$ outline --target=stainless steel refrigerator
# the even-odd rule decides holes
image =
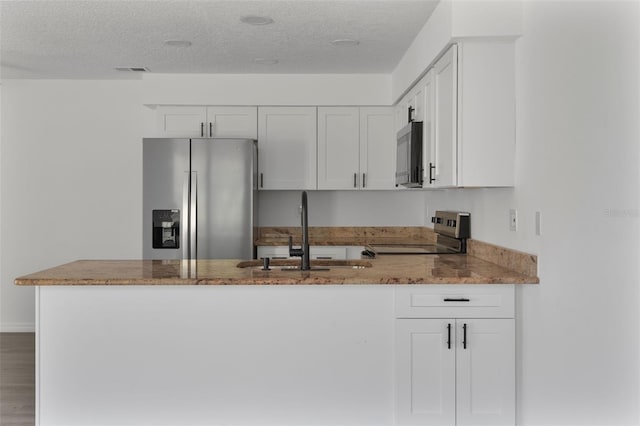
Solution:
[[[254,230],[257,226],[257,147],[255,139],[176,139],[144,138],[143,146],[143,258],[148,259],[254,259]]]

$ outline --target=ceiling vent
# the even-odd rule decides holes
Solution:
[[[146,67],[115,67],[115,70],[120,71],[139,72],[150,72],[150,70]]]

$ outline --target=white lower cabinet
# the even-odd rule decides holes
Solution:
[[[455,350],[447,349],[448,327],[452,321],[440,319],[398,319],[396,323],[396,380],[397,386],[396,399],[397,425],[455,425]]]
[[[489,287],[448,290],[438,285],[439,289],[399,289],[396,293],[396,420],[397,426],[440,425],[474,426],[485,425],[498,426],[515,425],[515,324],[513,316],[513,286],[495,289]],[[469,318],[464,309],[470,309],[469,314],[486,318]],[[448,312],[457,315],[446,318]]]

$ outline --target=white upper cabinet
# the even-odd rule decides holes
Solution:
[[[497,187],[514,185],[515,143],[515,52],[513,41],[493,41],[469,40],[460,43],[458,61],[458,186]]]
[[[396,136],[394,130],[394,122],[393,109],[389,107],[360,107],[360,184],[362,189],[376,190],[395,189],[396,142]]]
[[[423,188],[471,187],[505,187],[514,185],[515,137],[515,68],[514,46],[512,41],[482,40],[465,40],[449,47],[424,76],[396,105],[396,130],[408,123],[408,106],[414,107],[413,120],[423,122]]]
[[[318,189],[393,189],[395,180],[395,147],[394,114],[392,107],[319,107],[318,112]]]
[[[259,189],[294,190],[309,190],[316,189],[316,107],[258,107],[258,143]]]
[[[257,107],[217,106],[159,106],[156,111],[157,123],[155,137],[204,137],[227,138],[244,138],[257,139]]]
[[[156,111],[157,123],[156,130],[154,136],[161,137],[203,137],[206,121],[206,107],[198,106],[159,106]]]
[[[210,137],[223,138],[242,138],[257,139],[257,107],[237,107],[215,106],[211,106],[207,108],[207,120],[208,122],[206,131]]]
[[[457,185],[457,88],[458,84],[457,75],[457,46],[453,45],[436,63],[434,67],[435,127],[434,154],[430,161],[434,167],[430,171],[436,187],[448,187]]]
[[[360,185],[360,134],[359,107],[318,107],[318,189],[357,189]]]

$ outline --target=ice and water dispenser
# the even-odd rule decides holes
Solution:
[[[180,211],[177,209],[173,209],[169,210],[152,210],[153,220],[153,249],[175,249],[179,248],[180,232]]]

